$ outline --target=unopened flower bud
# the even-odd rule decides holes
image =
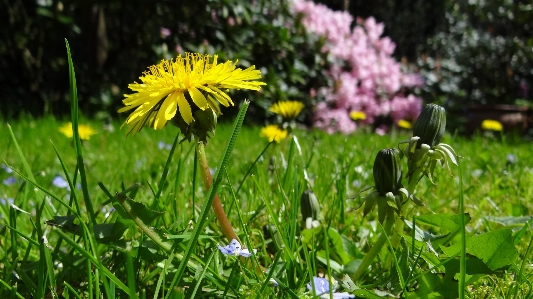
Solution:
[[[263,226],[263,232],[265,241],[266,240],[271,239],[272,241],[267,244],[267,251],[272,254],[274,254],[283,248],[283,242],[275,226],[267,224]]]
[[[313,220],[319,219],[318,218],[320,208],[318,200],[315,194],[310,190],[306,190],[302,195],[300,204],[301,210],[301,214],[304,222],[307,218],[311,218]]]
[[[399,151],[393,148],[388,149],[384,149],[379,152],[376,157],[373,168],[373,174],[376,189],[380,195],[384,195],[389,192],[396,194],[398,189],[401,187],[402,170]]]
[[[437,104],[432,104],[425,105],[416,122],[413,131],[413,136],[417,136],[420,137],[417,144],[417,148],[420,148],[421,144],[427,144],[432,147],[439,144],[444,134],[446,125],[446,120],[445,109]]]

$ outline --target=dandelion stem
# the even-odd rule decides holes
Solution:
[[[394,225],[396,217],[387,217],[383,226],[383,230],[377,240],[374,244],[370,250],[364,257],[353,277],[353,280],[356,281],[360,279],[365,271],[366,271],[374,259],[379,253],[384,245],[387,241],[387,238],[390,234]]]
[[[225,237],[230,241],[233,239],[235,239],[240,242],[240,241],[227,217],[220,200],[216,193],[212,205],[215,215],[218,221],[219,221],[220,227]],[[200,165],[200,169],[204,183],[206,189],[209,189],[212,184],[212,176],[209,170],[208,162],[206,157],[205,150],[205,146],[203,142],[198,142],[196,147],[197,155]]]

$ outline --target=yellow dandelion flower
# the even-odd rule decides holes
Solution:
[[[274,141],[278,143],[282,140],[286,138],[288,134],[288,130],[281,129],[276,125],[267,125],[261,129],[261,133],[260,136],[262,137],[266,137],[270,142]]]
[[[487,130],[497,131],[501,131],[503,130],[503,126],[499,121],[488,119],[485,120],[484,119],[481,125],[482,129]]]
[[[355,121],[360,120],[365,120],[366,118],[366,114],[364,112],[360,111],[352,111],[350,114],[351,119]]]
[[[293,119],[297,117],[303,109],[305,106],[302,102],[296,101],[281,101],[272,105],[269,109],[269,111],[282,116],[283,118],[288,119]]]
[[[402,119],[400,119],[397,123],[397,125],[401,128],[407,129],[411,129],[412,127],[411,121],[410,123],[409,121]]]
[[[260,90],[260,86],[266,83],[252,80],[261,79],[261,72],[252,66],[244,70],[235,67],[237,62],[228,61],[218,64],[217,55],[212,56],[214,61],[210,62],[210,55],[204,55],[196,53],[186,53],[185,57],[179,56],[174,60],[162,60],[159,64],[149,67],[140,78],[142,83],[129,84],[128,88],[137,93],[125,94],[123,102],[126,107],[119,109],[119,113],[135,109],[129,116],[124,124],[128,124],[130,128],[128,132],[138,133],[146,123],[155,130],[160,129],[178,113],[188,126],[194,121],[193,112],[197,108],[202,110],[211,109],[220,115],[219,103],[226,107],[234,103],[226,92],[230,89],[241,89]],[[191,102],[195,104],[191,110]]]
[[[85,125],[82,124],[78,125],[78,130],[80,137],[81,140],[89,140],[92,135],[96,134],[96,132],[93,128],[88,125]],[[68,138],[72,138],[73,136],[72,124],[73,123],[69,122],[60,127],[58,130]]]

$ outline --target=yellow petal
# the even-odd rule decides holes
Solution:
[[[154,129],[158,130],[162,128],[166,123],[169,120],[174,116],[176,112],[177,102],[177,97],[175,93],[171,93],[165,100],[161,106],[157,114],[154,124]]]
[[[177,96],[177,102],[181,116],[187,124],[190,124],[193,120],[191,109],[183,93],[178,93]]]
[[[188,90],[189,93],[193,101],[200,109],[204,110],[209,107],[206,99],[204,95],[196,88],[194,87],[190,87]]]
[[[208,95],[207,99],[208,101],[208,103],[211,109],[218,115],[222,114],[222,113],[219,106],[218,105],[215,99],[212,95]]]

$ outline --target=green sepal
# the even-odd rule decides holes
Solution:
[[[375,191],[374,191],[367,196],[364,201],[363,217],[364,217],[369,213],[370,213],[376,204],[379,196],[377,192]]]

